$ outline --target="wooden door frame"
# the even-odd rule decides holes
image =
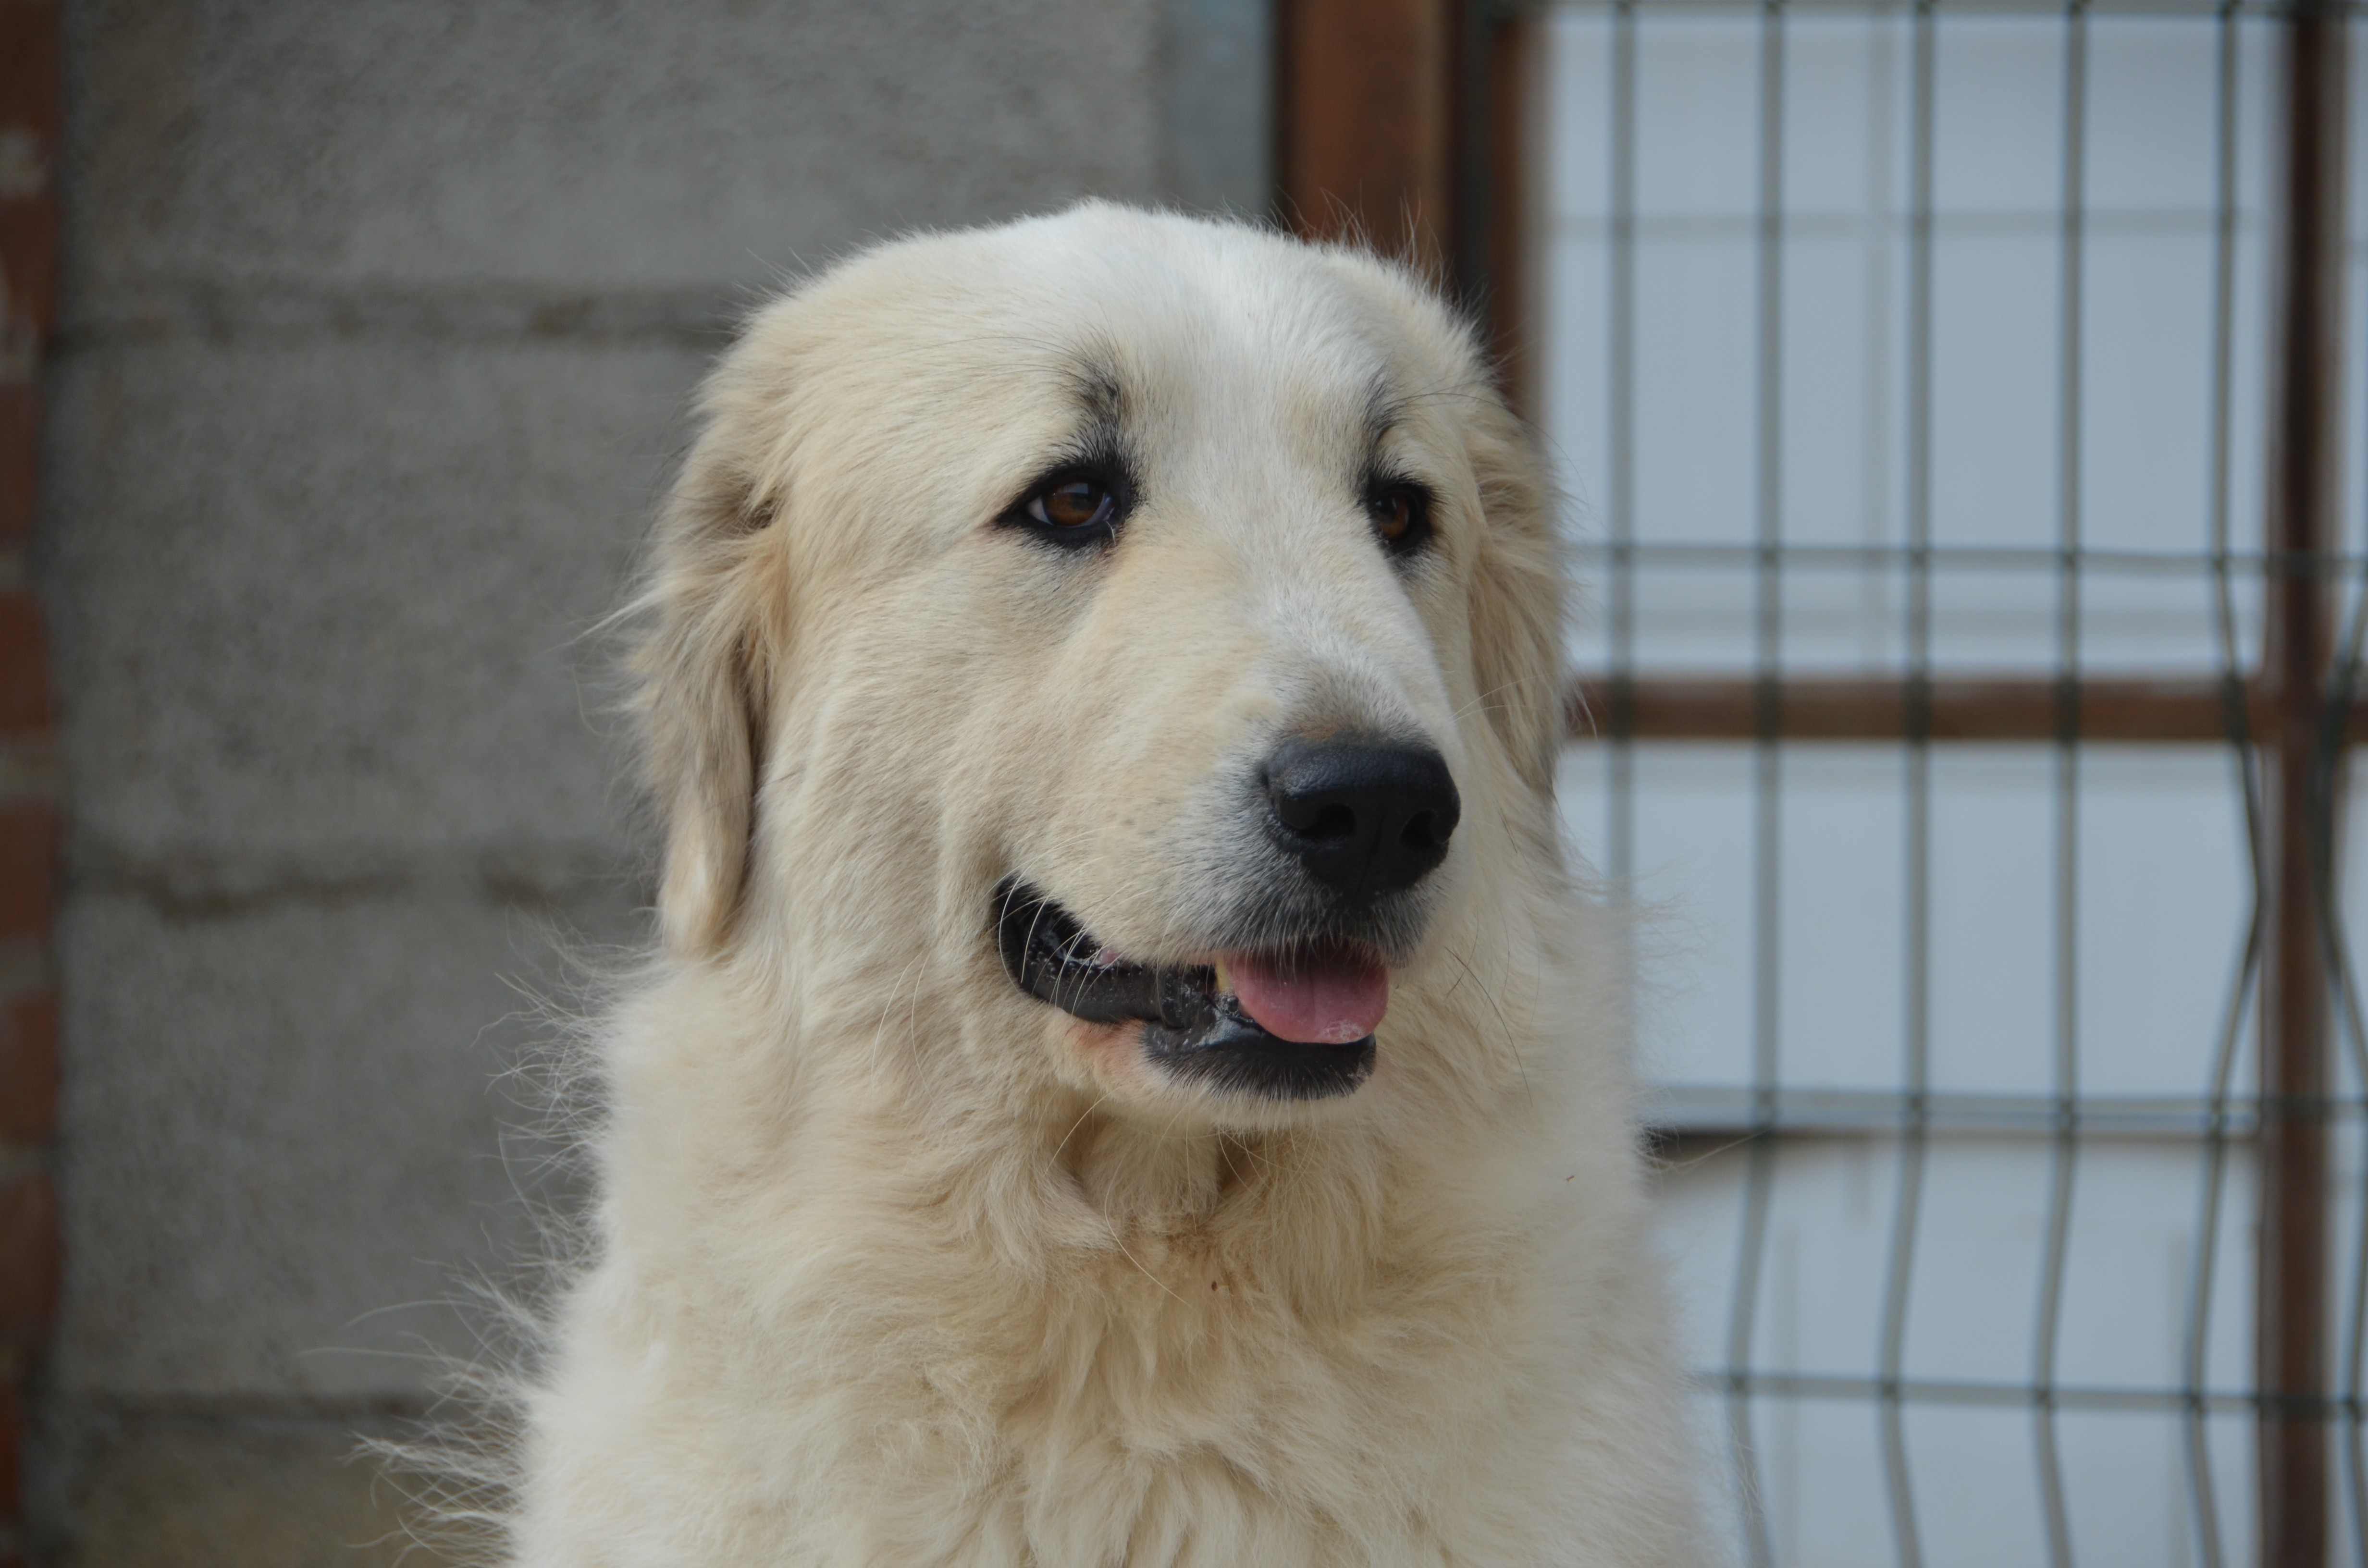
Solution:
[[[1309,238],[1354,241],[1416,266],[1479,321],[1517,407],[1530,403],[1523,306],[1529,268],[1523,214],[1530,131],[1534,24],[1525,7],[1497,0],[1278,0],[1278,211],[1286,223]]]

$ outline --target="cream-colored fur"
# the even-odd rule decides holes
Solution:
[[[1698,1561],[1690,1468],[1645,1210],[1608,935],[1566,873],[1551,793],[1564,595],[1538,461],[1463,327],[1399,267],[1243,227],[1090,204],[1055,217],[879,246],[759,313],[708,384],[705,427],[658,530],[638,665],[650,780],[666,831],[662,957],[605,1025],[596,1253],[568,1291],[528,1409],[512,1554],[525,1567],[1673,1564]],[[1371,1081],[1331,1101],[1246,1101],[1161,1077],[1140,1058],[1132,1027],[1088,1026],[1017,989],[989,940],[991,890],[1024,874],[1134,959],[1182,964],[1207,949],[1237,767],[1286,725],[1381,724],[1426,736],[1450,762],[1464,805],[1422,939],[1401,958]],[[1141,482],[1138,506],[1110,550],[1064,555],[996,522],[1094,410],[1118,426]],[[1438,493],[1433,546],[1403,568],[1378,548],[1357,486],[1375,451]]]

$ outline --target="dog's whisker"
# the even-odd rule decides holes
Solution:
[[[1049,1162],[1056,1164],[1071,1138],[1087,1120],[1110,1098],[1109,1091],[1104,1091],[1076,1119],[1052,1152]]]
[[[1525,1096],[1534,1098],[1528,1078],[1525,1062],[1520,1049],[1519,1036],[1488,985],[1478,978],[1463,955],[1451,949],[1447,954],[1458,963],[1466,978],[1472,978],[1479,994],[1496,1015],[1504,1038],[1514,1055],[1518,1073],[1522,1082]]]
[[[1143,1267],[1143,1260],[1135,1256],[1121,1237],[1113,1236],[1110,1239],[1117,1244],[1119,1251],[1125,1254],[1127,1261],[1142,1271],[1143,1277],[1167,1292],[1167,1299],[1181,1306],[1185,1299],[1177,1294],[1165,1279]]]

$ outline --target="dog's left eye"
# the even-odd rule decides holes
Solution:
[[[1429,533],[1429,494],[1418,485],[1400,483],[1379,487],[1369,494],[1365,506],[1376,534],[1388,552],[1398,557],[1409,554],[1423,543]]]

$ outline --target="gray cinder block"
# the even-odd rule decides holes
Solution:
[[[1148,199],[1158,193],[1159,0],[873,0],[861,4],[539,5],[527,0],[154,5],[98,0],[71,9],[76,137],[64,172],[75,290],[110,292],[161,278],[283,278],[373,288],[426,283],[539,282],[593,291],[767,282],[777,270],[907,226],[975,222],[1090,194]]]
[[[617,601],[666,468],[699,355],[669,343],[600,344],[565,338],[424,342],[378,337],[112,346],[74,356],[53,379],[46,497],[53,517],[42,574],[54,644],[77,849],[113,857],[256,858],[295,869],[309,857],[395,857],[429,846],[570,846],[613,841],[620,817],[603,733],[602,648],[584,636]]]
[[[422,869],[412,886],[379,896],[290,892],[190,910],[139,891],[85,892],[69,907],[63,935],[66,1035],[77,1044],[66,1074],[60,1179],[68,1246],[65,1296],[50,1357],[49,1381],[61,1393],[127,1400],[201,1398],[416,1399],[431,1382],[421,1340],[465,1353],[467,1337],[449,1311],[453,1270],[521,1250],[532,1241],[527,1195],[550,1200],[531,1086],[495,1081],[544,1030],[518,988],[561,987],[543,934],[552,923],[612,941],[633,925],[628,890],[588,881],[538,907],[503,907],[463,868]]]
[[[367,1464],[353,1462],[353,1424],[316,1418],[245,1415],[228,1416],[76,1408],[53,1411],[36,1437],[43,1449],[63,1460],[44,1483],[56,1495],[40,1501],[50,1518],[76,1521],[70,1559],[74,1568],[435,1568],[447,1560],[407,1536],[401,1492]],[[32,1540],[35,1551],[67,1550],[52,1532]]]

